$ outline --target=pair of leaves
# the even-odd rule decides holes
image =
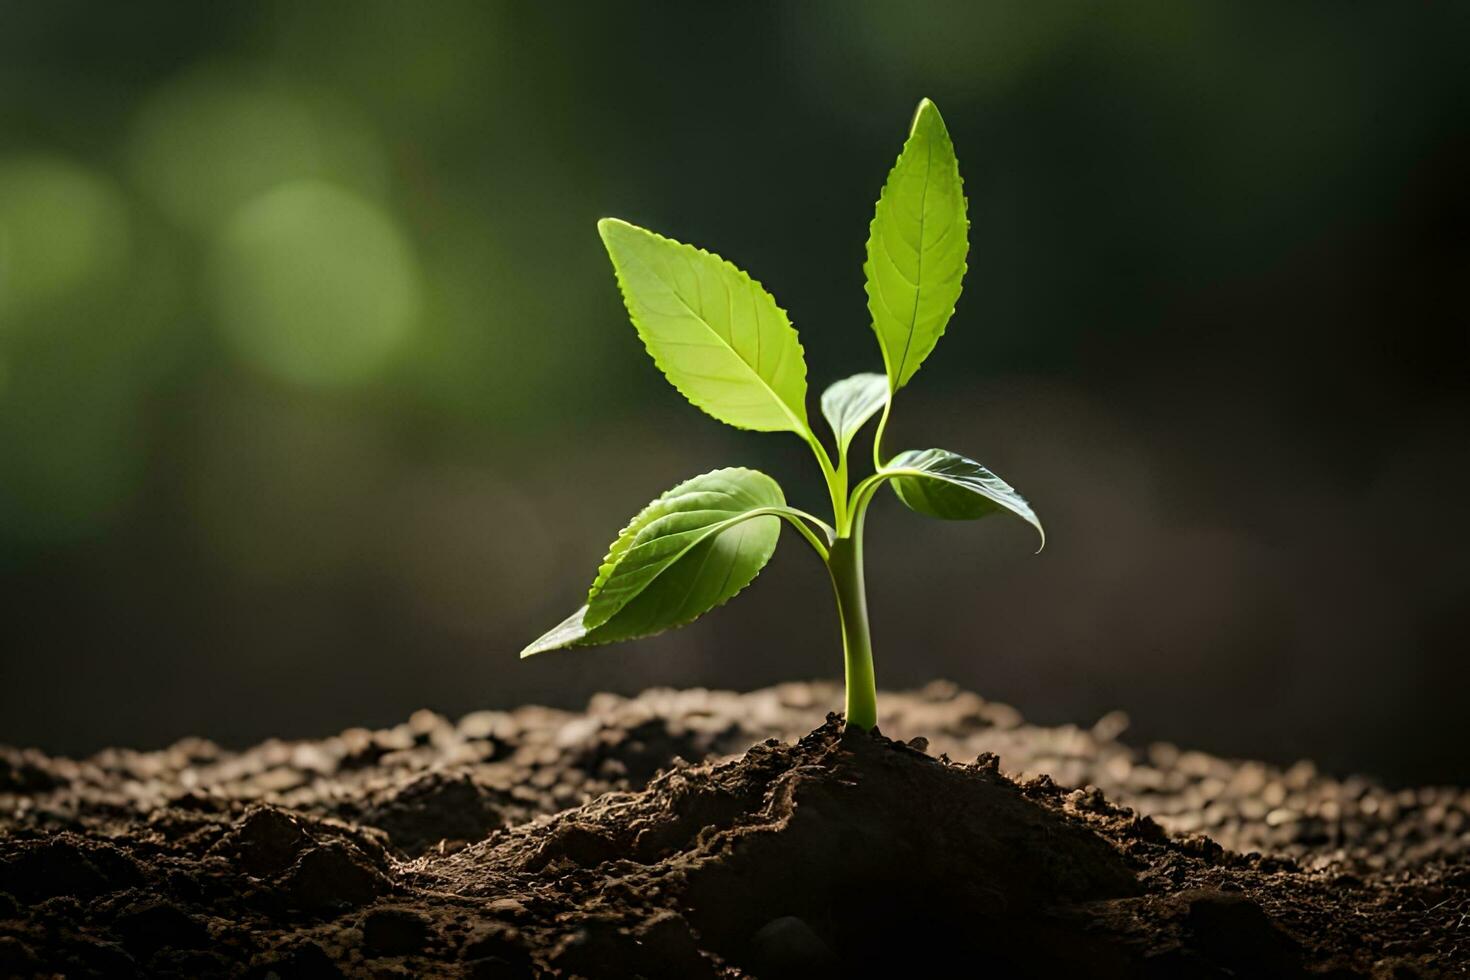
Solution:
[[[645,507],[614,540],[589,592],[587,603],[521,652],[523,657],[554,649],[598,644],[650,635],[685,624],[727,601],[750,583],[772,556],[779,536],[779,512],[786,502],[778,484],[763,472],[732,467],[708,473],[680,484]],[[880,471],[906,507],[940,519],[971,520],[1007,510],[1032,524],[1045,541],[1042,525],[1027,502],[1002,479],[972,460],[940,449],[902,452]],[[830,386],[822,397],[822,410],[843,449],[889,398],[885,376],[861,373]]]
[[[591,588],[585,605],[523,650],[522,658],[550,650],[644,637],[686,624],[733,597],[753,581],[775,551],[786,501],[774,479],[750,468],[728,468],[706,473],[676,486],[646,506],[614,540]],[[1002,479],[972,460],[940,449],[900,452],[877,476],[891,481],[898,498],[916,512],[943,519],[972,520],[1007,510],[1030,523],[1046,541],[1041,524],[1027,502]],[[842,440],[877,410],[854,411],[848,400],[833,397],[831,411],[824,397],[824,412]],[[852,377],[849,394],[871,387],[873,375]]]
[[[739,428],[811,435],[806,410],[806,365],[798,334],[771,295],[745,272],[716,255],[616,219],[604,219],[597,224],[633,324],[658,368],[691,403],[719,420]],[[883,188],[871,225],[864,266],[869,310],[884,360],[889,394],[905,385],[939,341],[960,294],[968,246],[966,204],[951,139],[936,106],[924,99],[917,110],[908,139]],[[833,424],[840,442],[853,417],[845,415]],[[824,414],[833,419],[823,395]]]
[[[780,486],[770,477],[753,469],[727,468],[698,476],[675,487],[646,506],[615,539],[582,607],[521,652],[523,657],[558,648],[604,643],[650,635],[687,623],[734,596],[754,579],[774,552],[779,535],[780,512],[786,504]]]

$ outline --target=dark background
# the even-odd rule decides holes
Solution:
[[[839,639],[825,574],[791,535],[753,589],[695,626],[649,641],[517,661],[519,647],[576,606],[609,539],[642,504],[680,479],[725,464],[755,465],[779,477],[798,506],[822,504],[817,474],[798,439],[726,429],[687,406],[649,363],[622,310],[593,222],[611,213],[716,250],[762,279],[802,331],[813,388],[881,363],[867,322],[860,264],[872,204],[920,96],[936,100],[952,130],[971,202],[972,246],[965,295],[938,350],[897,404],[889,447],[943,445],[985,461],[1033,500],[1051,536],[1039,558],[1020,522],[928,523],[883,497],[870,519],[870,586],[880,685],[898,687],[946,676],[1043,721],[1088,723],[1113,707],[1132,713],[1134,737],[1411,780],[1470,780],[1467,337],[1470,20],[1466,3],[838,2],[707,4],[407,3],[109,4],[0,2],[0,740],[78,754],[112,743],[155,746],[191,732],[233,743],[394,722],[422,705],[451,714],[536,700],[574,707],[597,689],[631,692],[651,684],[748,687],[840,673]]]

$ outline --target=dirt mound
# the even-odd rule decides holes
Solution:
[[[1034,758],[1068,745],[1072,764],[1122,772],[1107,730],[1028,729],[1012,711],[954,692],[890,698],[898,725],[928,718],[935,745],[843,730],[836,719],[795,741],[764,740],[734,759],[722,755],[805,710],[825,689],[788,687],[774,693],[655,692],[636,700],[602,698],[583,716],[539,710],[471,715],[456,725],[425,711],[398,728],[229,753],[195,739],[160,753],[110,752],[79,762],[11,752],[10,772],[27,773],[0,792],[0,975],[147,976],[781,977],[947,975],[955,971],[998,977],[1426,977],[1459,975],[1470,961],[1470,864],[1446,844],[1419,860],[1394,840],[1425,847],[1429,838],[1339,839],[1329,852],[1293,842],[1297,855],[1231,852],[1205,836],[1178,836],[1094,786],[1067,787],[1044,775],[1016,778],[988,751],[960,763],[930,753],[981,738],[1032,746]],[[1445,821],[1430,805],[1399,811],[1421,834]],[[1338,784],[1314,773],[1304,792],[1328,797]],[[1176,770],[1146,779],[1160,797]]]
[[[845,968],[870,967],[899,950],[907,967],[935,947],[933,935],[951,935],[940,952],[1000,960],[992,948],[1005,937],[1076,931],[1048,910],[1083,901],[1136,895],[1142,890],[1124,855],[1079,820],[1033,799],[991,767],[946,765],[905,744],[842,730],[832,721],[794,745],[771,742],[754,747],[739,762],[672,770],[636,794],[612,794],[550,822],[461,853],[439,870],[443,887],[470,896],[495,895],[503,886],[493,873],[506,868],[552,881],[566,903],[559,921],[579,920],[597,938],[598,956],[638,963],[639,928],[659,909],[680,913],[707,948],[742,966],[763,965],[775,975],[798,974],[826,960]]]

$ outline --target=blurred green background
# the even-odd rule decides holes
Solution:
[[[450,713],[533,700],[576,706],[591,692],[663,684],[749,687],[797,677],[840,677],[839,643],[825,574],[790,536],[752,591],[695,626],[650,641],[517,661],[519,647],[575,607],[609,539],[642,504],[680,479],[724,464],[754,465],[780,477],[799,506],[822,502],[815,472],[796,438],[729,431],[685,405],[649,363],[623,313],[593,222],[611,213],[718,251],[763,280],[803,332],[813,388],[881,363],[866,319],[860,263],[872,203],[920,96],[935,98],[952,129],[971,201],[972,249],[965,295],[940,349],[896,406],[890,447],[941,445],[979,458],[1027,493],[1049,525],[1049,550],[1033,559],[1024,526],[927,523],[885,499],[868,523],[879,684],[898,687],[946,676],[1043,720],[1087,723],[1113,707],[1132,713],[1135,736],[1415,779],[1468,779],[1467,425],[1468,5],[1379,3],[807,2],[722,4],[398,3],[109,4],[0,2],[0,740],[80,753],[112,742],[154,746],[191,732],[231,742],[393,722],[422,705]]]

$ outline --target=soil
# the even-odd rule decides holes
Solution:
[[[318,741],[270,741],[238,753],[195,738],[154,753],[112,749],[80,761],[0,748],[0,976],[766,978],[844,976],[1403,978],[1470,974],[1470,791],[1442,787],[1391,791],[1366,778],[1333,779],[1304,762],[1285,769],[1158,745],[1136,749],[1121,741],[1127,719],[1114,713],[1089,728],[1028,726],[1015,710],[943,684],[882,698],[885,730],[906,740],[845,730],[836,716],[809,730],[841,696],[834,686],[795,684],[749,693],[653,690],[631,700],[599,695],[582,714],[536,707],[472,714],[455,723],[426,711],[387,731],[352,730]]]

